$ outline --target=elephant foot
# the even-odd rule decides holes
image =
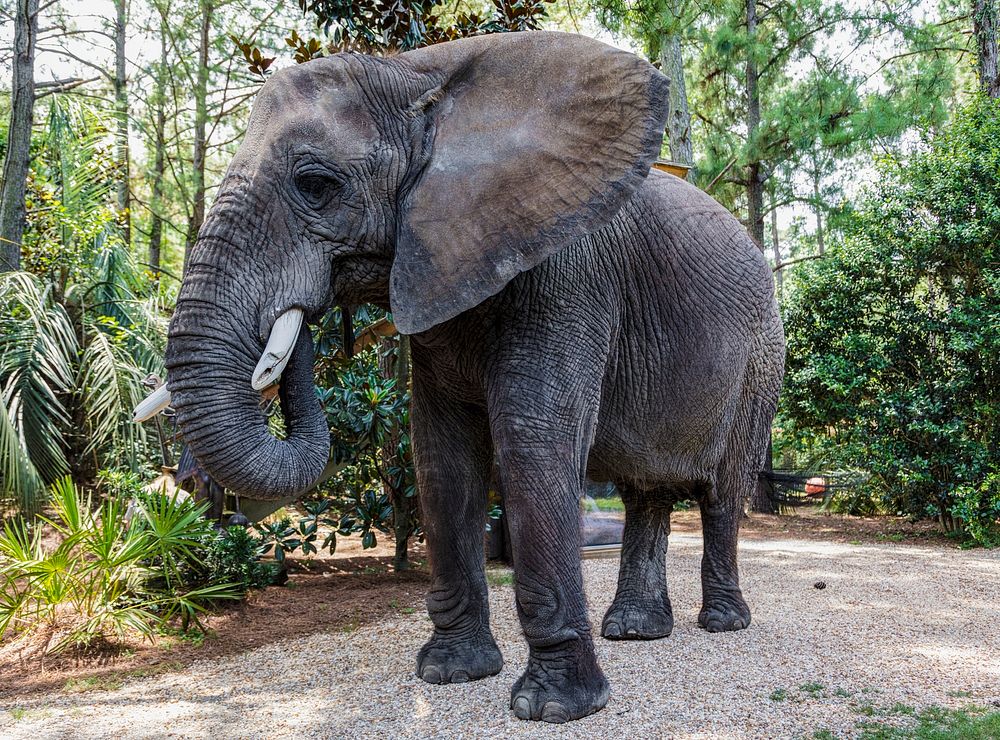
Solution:
[[[616,598],[603,619],[602,626],[602,637],[611,640],[649,640],[667,637],[671,634],[674,623],[673,616],[669,605],[665,607],[661,604],[644,604],[629,600]]]
[[[698,624],[707,631],[713,633],[742,630],[749,626],[751,621],[749,608],[740,595],[735,598],[731,596],[724,600],[710,601],[705,604],[699,613]]]
[[[537,720],[553,723],[564,723],[595,713],[604,707],[608,701],[610,687],[591,652],[590,658],[581,659],[577,654],[570,657],[548,658],[534,655],[530,656],[527,670],[514,685],[511,694],[511,707],[518,719]]]
[[[450,636],[436,631],[432,637],[419,651],[416,663],[416,675],[427,682],[434,684],[462,683],[479,679],[498,674],[503,666],[502,656],[492,635],[487,628],[470,636]]]

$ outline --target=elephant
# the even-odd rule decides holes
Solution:
[[[710,632],[738,630],[751,624],[737,571],[737,536],[744,506],[762,470],[783,371],[784,338],[768,263],[739,221],[713,199],[681,178],[650,170],[661,146],[668,106],[668,80],[644,59],[581,35],[536,31],[460,39],[384,58],[342,52],[275,72],[258,93],[242,140],[189,255],[168,333],[166,386],[184,439],[201,465],[219,484],[252,498],[286,499],[301,494],[321,475],[329,455],[329,432],[314,389],[310,325],[333,306],[373,303],[390,311],[399,331],[412,337],[412,441],[431,578],[426,604],[434,630],[416,657],[416,674],[431,684],[459,683],[496,675],[504,663],[490,628],[483,546],[489,478],[496,466],[513,544],[516,608],[529,650],[527,665],[511,690],[510,707],[518,718],[561,723],[583,717],[605,706],[610,686],[597,660],[581,581],[579,501],[585,480],[612,481],[621,489],[626,513],[618,587],[600,629],[608,640],[667,637],[674,624],[664,565],[672,508],[679,499],[697,499],[703,524],[702,603],[698,623]],[[260,389],[279,379],[285,434],[271,434],[260,407]]]

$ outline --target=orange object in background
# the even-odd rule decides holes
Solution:
[[[807,479],[804,492],[808,495],[821,495],[826,493],[827,487],[825,479],[821,477],[814,477]]]

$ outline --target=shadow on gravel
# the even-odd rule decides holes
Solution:
[[[0,656],[0,699],[22,698],[59,689],[67,693],[117,688],[124,680],[178,671],[196,661],[240,653],[281,640],[326,631],[352,631],[388,615],[422,608],[429,578],[426,566],[399,573],[392,572],[392,558],[362,556],[314,559],[290,564],[288,583],[252,593],[246,601],[201,618],[205,629],[204,641],[194,636],[163,635],[155,644],[137,641],[122,648],[93,650],[88,654],[67,654],[43,659],[25,659],[9,651]]]

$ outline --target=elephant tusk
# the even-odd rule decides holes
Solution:
[[[159,413],[168,407],[171,402],[171,395],[164,382],[155,390],[135,407],[133,414],[133,422],[143,422]]]
[[[293,308],[280,315],[274,323],[263,354],[254,371],[251,380],[252,389],[259,391],[278,381],[290,358],[300,332],[304,317],[304,313],[301,309]]]

